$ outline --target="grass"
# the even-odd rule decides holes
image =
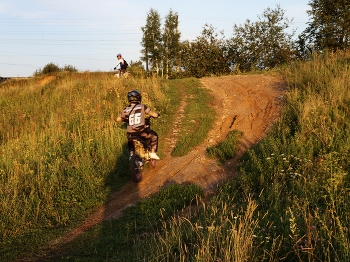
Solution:
[[[243,133],[237,130],[233,130],[228,133],[228,134],[225,140],[218,144],[207,148],[206,151],[209,157],[213,157],[218,158],[219,162],[223,163],[235,157],[237,149],[237,145]]]
[[[212,97],[208,90],[201,88],[200,80],[193,78],[189,78],[182,80],[172,80],[172,83],[182,88],[186,95],[186,105],[184,115],[184,120],[181,124],[178,140],[171,154],[173,156],[183,156],[190,152],[195,147],[201,144],[207,136],[208,133],[211,128],[215,118],[215,110],[210,105]]]
[[[349,117],[350,61],[350,54],[325,54],[321,56],[315,56],[312,61],[295,63],[280,69],[278,73],[284,77],[289,87],[285,97],[285,106],[281,117],[267,136],[241,159],[240,170],[241,176],[221,186],[215,197],[201,208],[184,215],[163,221],[163,226],[139,237],[136,243],[138,261],[350,261],[350,234],[348,226],[350,222],[349,198],[350,146],[349,139],[350,121]],[[111,261],[118,261],[116,254]]]
[[[131,210],[132,214],[125,217],[126,221],[115,220],[95,228],[76,242],[77,252],[68,254],[60,260],[77,261],[88,261],[92,258],[96,261],[108,260],[113,261],[297,261],[350,261],[349,205],[350,138],[349,100],[350,84],[350,53],[326,54],[315,56],[311,61],[294,63],[279,69],[278,73],[289,84],[285,97],[285,106],[281,116],[267,136],[241,159],[240,176],[218,188],[218,192],[209,202],[180,214],[173,211],[186,205],[181,197],[182,188],[171,189],[171,194],[166,193],[160,200],[152,200]],[[51,192],[56,192],[56,185],[68,180],[74,183],[83,180],[84,176],[75,176],[74,165],[66,175],[66,180],[56,180],[57,176],[50,176],[51,172],[43,173],[42,181],[52,181],[45,194],[32,189],[43,182],[16,191],[16,185],[23,185],[30,175],[31,165],[25,161],[27,140],[22,140],[28,129],[6,127],[6,132],[1,133],[1,155],[5,156],[1,166],[2,197],[7,196],[6,206],[14,202],[9,196],[18,197],[26,192],[46,196]],[[71,158],[64,158],[72,161],[93,155],[89,149],[100,148],[90,141],[80,138],[92,136],[93,131],[85,127],[90,118],[79,117],[80,125],[68,124],[77,144],[71,143],[59,144],[60,152],[74,152]],[[1,113],[7,116],[0,124],[19,122],[18,126],[32,126],[24,121],[17,121],[15,117],[8,118],[7,111],[28,120],[35,115],[25,116],[19,103],[9,111],[2,109]],[[1,89],[0,105],[9,107],[8,100],[2,98],[5,90],[16,102],[21,101],[20,83],[15,89]],[[8,210],[9,214],[27,211],[28,220],[24,220],[26,216],[18,216],[17,222],[35,223],[36,209]],[[211,101],[196,98],[197,80],[186,80],[194,83],[188,89],[188,101]],[[55,130],[60,130],[58,125],[68,125],[63,121],[48,121],[43,127],[50,131],[50,123],[55,124]],[[42,166],[54,170],[61,170],[59,161]],[[31,197],[21,198],[22,207],[31,207]],[[193,133],[193,125],[184,126],[181,132],[185,135]],[[183,137],[175,154],[184,154]],[[189,200],[195,199],[194,195],[201,193],[195,189],[191,189]],[[196,107],[186,109],[186,115],[190,112],[201,112]],[[14,236],[22,232],[15,227],[10,232]],[[200,121],[188,117],[190,123],[199,125]],[[62,203],[74,205],[75,201],[63,199]],[[146,226],[134,223],[138,221],[150,221]],[[57,91],[56,85],[47,90],[42,93]],[[55,137],[53,131],[44,141],[49,141]],[[152,108],[152,101],[168,102],[163,96],[160,100],[150,100]],[[78,197],[68,191],[62,196]],[[162,217],[163,207],[171,211]],[[1,219],[3,225],[9,221],[4,215]],[[9,177],[7,169],[18,175]],[[181,203],[175,208],[167,202]],[[79,249],[91,240],[91,244],[84,249]],[[17,162],[12,159],[14,155],[21,156]],[[56,119],[60,117],[55,115],[44,119]],[[87,166],[99,165],[97,160]],[[181,85],[179,91],[187,89]],[[8,181],[12,187],[6,187]],[[148,219],[139,220],[140,216]],[[130,249],[130,242],[135,248]],[[4,192],[10,192],[8,196]]]
[[[66,72],[27,79],[5,81],[0,87],[0,201],[1,261],[11,260],[42,245],[68,228],[73,227],[78,221],[104,202],[110,193],[129,181],[128,172],[128,160],[126,156],[126,141],[125,130],[115,122],[116,116],[126,104],[126,93],[132,89],[139,89],[143,94],[143,102],[162,114],[164,118],[154,121],[153,127],[162,139],[170,128],[174,114],[167,106],[171,105],[175,107],[180,98],[165,84],[156,79],[139,79],[117,80],[112,74],[100,73],[70,73]]]
[[[258,224],[257,218],[254,216],[257,206],[253,201],[249,201],[246,207],[242,207],[239,211],[233,211],[235,206],[225,205],[204,207],[198,212],[192,212],[190,218],[183,217],[173,217],[168,223],[164,223],[162,230],[148,235],[148,237],[143,249],[138,252],[138,261],[252,261],[251,258],[254,257],[253,243],[255,238],[254,232]],[[234,202],[230,200],[230,205]]]
[[[143,95],[143,102],[156,112],[160,113],[161,117],[152,122],[152,127],[160,137],[159,153],[161,157],[166,145],[162,140],[171,134],[171,127],[184,92],[200,91],[198,80],[190,79],[168,81],[152,78],[117,79],[107,73],[76,73],[60,72],[48,75],[40,75],[30,79],[17,79],[4,82],[0,87],[0,183],[0,230],[1,234],[0,251],[2,261],[11,261],[24,255],[37,254],[40,247],[76,225],[79,221],[105,202],[110,194],[129,181],[129,175],[125,129],[115,121],[117,115],[127,103],[126,98],[127,92],[133,89],[139,89]],[[140,221],[140,217],[147,213],[147,224],[152,225],[162,209],[162,214],[168,216],[189,203],[201,194],[199,188],[193,186],[173,186],[162,191],[151,199],[141,203],[129,212],[137,212],[132,216],[126,216],[123,223],[129,218]],[[210,95],[202,93],[199,100],[192,99],[191,103],[205,103],[210,100]],[[157,203],[160,194],[167,199]],[[133,234],[141,231],[144,226],[140,226]],[[167,190],[175,192],[169,195],[164,195]],[[180,195],[184,195],[184,199],[176,199]],[[109,228],[107,222],[101,228]],[[96,242],[104,241],[97,237]],[[118,225],[115,230],[121,230]],[[191,143],[190,148],[196,145]]]
[[[203,196],[203,191],[199,186],[192,184],[184,185],[172,184],[146,199],[142,199],[135,206],[129,207],[123,212],[123,217],[109,221],[105,221],[77,239],[70,243],[64,248],[65,254],[60,256],[46,257],[52,261],[104,261],[108,260],[115,261],[139,261],[138,253],[138,249],[143,248],[141,245],[148,232],[152,232],[156,228],[161,226],[163,220],[169,219],[176,211],[192,204],[196,205],[199,198]]]

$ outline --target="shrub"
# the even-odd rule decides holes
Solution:
[[[70,65],[65,65],[62,69],[62,71],[73,72],[77,72],[78,71],[74,66]]]
[[[39,69],[34,72],[33,76],[37,76],[50,74],[62,72],[63,71],[73,73],[71,72],[76,72],[78,71],[74,66],[70,65],[66,65],[62,68],[61,69],[58,65],[51,62],[44,66],[43,69]]]
[[[62,70],[58,67],[59,66],[53,63],[48,63],[50,64],[45,65],[41,72],[43,74],[47,74],[60,72]]]

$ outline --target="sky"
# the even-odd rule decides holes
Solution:
[[[69,65],[73,66],[80,71],[112,71],[117,61],[116,54],[121,53],[126,61],[139,61],[141,56],[142,27],[146,25],[146,17],[152,7],[159,13],[163,23],[165,17],[172,11],[178,13],[179,21],[179,30],[181,34],[181,41],[187,40],[192,41],[200,36],[205,24],[212,25],[218,32],[223,31],[226,39],[232,37],[234,25],[243,25],[247,19],[253,22],[269,7],[273,9],[278,5],[285,11],[285,17],[294,21],[290,26],[290,34],[295,28],[297,36],[305,29],[309,20],[307,10],[310,10],[309,0],[247,0],[243,1],[233,0],[181,0],[173,1],[165,0],[159,1],[151,0],[32,0],[0,0],[0,77],[25,77],[32,76],[35,71],[41,69],[50,62],[62,67]]]

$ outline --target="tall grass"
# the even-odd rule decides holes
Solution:
[[[350,63],[349,54],[325,54],[321,56],[315,56],[312,61],[291,65],[283,70],[283,74],[289,86],[289,90],[286,94],[286,106],[281,119],[275,126],[270,135],[261,143],[247,154],[241,169],[242,173],[240,184],[246,195],[253,192],[260,194],[259,205],[262,211],[270,214],[265,218],[274,223],[279,236],[284,239],[280,254],[286,261],[348,261],[350,257],[350,233],[347,226],[350,222],[349,210],[349,176],[350,166],[348,161],[350,149],[349,137],[350,127],[349,111],[350,71]]]
[[[147,236],[147,232],[151,232],[156,228],[161,227],[162,221],[170,219],[175,212],[191,204],[196,204],[199,198],[203,196],[203,191],[198,185],[192,184],[183,185],[171,184],[149,197],[141,200],[134,206],[128,207],[124,210],[121,218],[103,222],[70,243],[66,245],[63,253],[51,260],[54,261],[104,261],[108,260],[113,261],[140,261],[138,255],[138,250],[144,250],[144,241]]]
[[[223,141],[216,145],[207,148],[206,151],[208,155],[208,156],[217,158],[221,163],[222,163],[235,157],[239,140],[241,137],[243,133],[237,130],[233,130],[228,133],[228,134],[224,141]]]
[[[169,223],[164,222],[162,231],[150,235],[145,247],[138,255],[138,261],[224,261],[228,262],[233,261],[254,261],[255,257],[254,242],[257,236],[253,233],[258,225],[258,221],[254,216],[257,206],[253,201],[249,201],[247,206],[234,210],[233,197],[226,202],[222,202],[218,205],[205,206],[199,213],[193,212],[191,218],[181,217],[173,217]],[[148,250],[145,255],[145,250]]]
[[[0,212],[1,251],[2,256],[16,257],[16,254],[30,250],[46,241],[59,231],[71,226],[94,208],[104,202],[111,190],[115,190],[128,180],[128,160],[125,154],[126,146],[125,130],[115,122],[116,116],[126,104],[126,93],[132,89],[140,89],[143,94],[143,102],[163,113],[167,113],[167,103],[172,99],[164,93],[167,87],[155,79],[139,79],[121,80],[114,78],[112,74],[98,73],[61,73],[48,76],[42,76],[26,80],[13,80],[3,83],[0,87]],[[156,126],[163,126],[158,131],[162,136],[172,123],[160,120]]]
[[[350,70],[350,53],[340,54],[326,54],[315,56],[312,61],[295,63],[282,68],[279,72],[285,79],[289,87],[285,97],[285,107],[280,118],[266,138],[252,149],[242,158],[240,167],[241,175],[220,188],[219,192],[202,211],[165,222],[162,230],[150,236],[143,249],[139,249],[139,257],[147,261],[350,261],[350,213],[349,198],[350,146],[349,140],[350,124],[349,112]]]

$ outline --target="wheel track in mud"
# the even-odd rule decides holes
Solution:
[[[112,194],[106,204],[91,215],[78,227],[48,244],[45,254],[49,256],[64,251],[64,246],[85,232],[103,221],[120,217],[125,208],[136,204],[139,200],[157,192],[161,188],[171,183],[198,183],[204,190],[207,197],[214,194],[218,185],[235,176],[239,158],[265,135],[268,129],[278,117],[282,104],[284,84],[281,80],[266,75],[250,75],[248,76],[234,76],[211,78],[205,78],[201,80],[203,86],[213,92],[214,98],[213,106],[217,113],[217,118],[214,124],[214,128],[210,131],[205,142],[183,157],[171,157],[170,154],[177,136],[176,132],[181,124],[186,103],[183,98],[174,123],[174,133],[165,142],[170,150],[165,150],[166,156],[158,162],[156,168],[144,172],[142,181],[137,184],[131,182],[122,187],[119,191]],[[205,153],[208,146],[214,145],[224,140],[230,130],[241,130],[244,134],[238,146],[238,151],[235,158],[222,165],[218,165],[216,160],[208,158]]]

